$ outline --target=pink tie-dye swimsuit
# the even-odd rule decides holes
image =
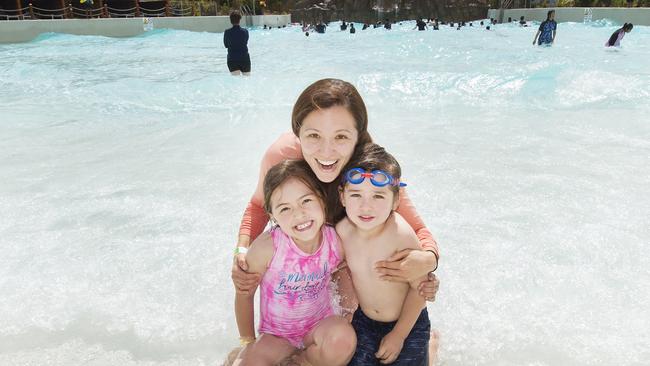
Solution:
[[[328,287],[332,271],[336,269],[340,261],[340,254],[338,250],[338,237],[333,227],[324,225],[321,230],[322,238],[320,248],[314,254],[306,254],[297,247],[291,238],[278,227],[271,229],[271,233],[275,252],[266,272],[260,283],[260,320],[259,333],[266,333],[287,339],[295,347],[302,348],[304,336],[308,333],[323,319],[334,314]]]

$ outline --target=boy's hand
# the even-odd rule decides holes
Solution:
[[[395,361],[398,357],[401,351],[405,339],[396,333],[391,331],[381,340],[378,352],[374,355],[380,360],[380,363],[385,364],[389,364]]]

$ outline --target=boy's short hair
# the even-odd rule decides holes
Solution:
[[[231,24],[235,25],[239,24],[242,16],[241,15],[239,12],[240,11],[232,11],[229,16]]]
[[[367,143],[356,153],[354,155],[343,171],[344,175],[349,169],[357,168],[361,168],[367,171],[382,170],[390,175],[395,179],[401,179],[401,168],[394,156],[387,152],[384,148],[377,144],[373,143]],[[397,199],[399,192],[399,185],[391,185],[390,188],[394,193]],[[341,183],[341,187],[344,188],[346,183],[344,177]]]

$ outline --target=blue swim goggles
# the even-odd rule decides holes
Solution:
[[[388,185],[400,187],[404,187],[408,185],[401,182],[397,179],[394,178],[389,174],[382,170],[373,170],[372,172],[368,172],[361,168],[352,168],[345,173],[344,178],[344,183],[348,182],[352,184],[359,184],[363,182],[366,178],[369,178],[372,184],[377,187],[383,187]]]

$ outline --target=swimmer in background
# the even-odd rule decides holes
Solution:
[[[426,23],[422,20],[421,19],[417,19],[416,22],[416,26],[412,29],[415,30],[416,28],[420,31],[423,31],[427,29],[427,27]]]
[[[533,41],[534,46],[537,40],[538,45],[553,45],[556,34],[557,24],[554,19],[555,11],[550,9],[547,14],[547,19],[541,23]]]
[[[232,27],[228,29],[224,32],[223,41],[225,47],[228,51],[227,56],[227,65],[231,75],[250,75],[251,69],[251,63],[250,56],[248,52],[247,44],[249,39],[249,34],[247,30],[240,27],[241,14],[237,11],[232,11],[229,17]]]
[[[525,17],[523,16],[521,16],[519,21],[519,25],[522,27],[526,27],[528,26],[525,20]]]
[[[625,35],[625,33],[630,33],[633,28],[633,24],[631,23],[625,23],[621,28],[617,30],[612,34],[607,42],[606,41],[605,47],[620,47],[620,43],[621,41]]]

